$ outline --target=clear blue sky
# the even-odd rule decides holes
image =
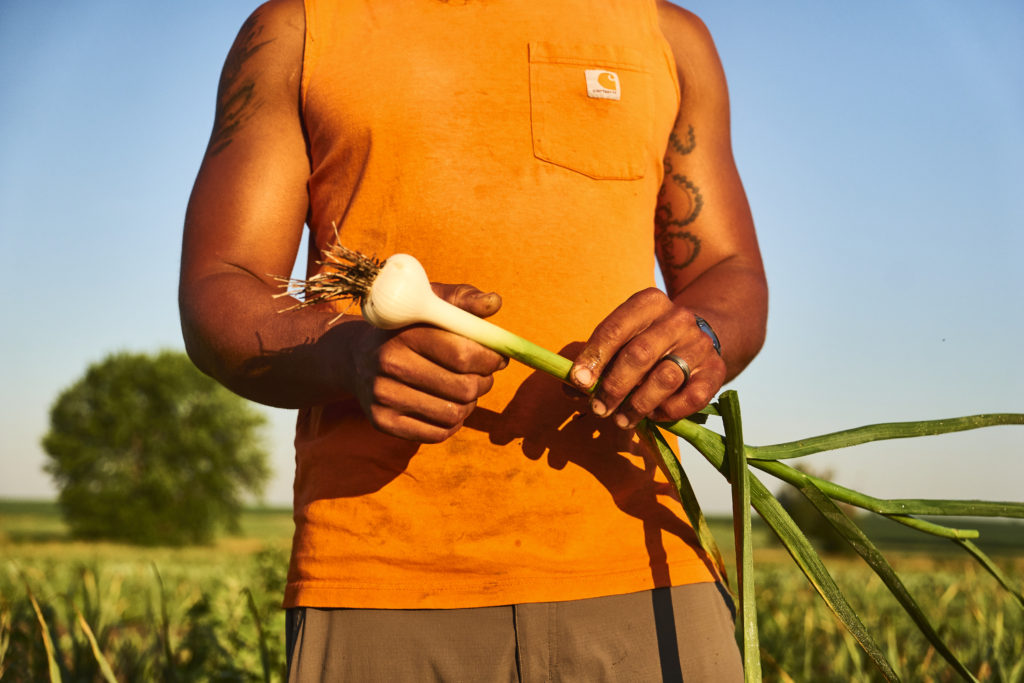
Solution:
[[[1024,412],[1024,266],[1024,3],[998,0],[975,5],[947,0],[843,3],[704,0],[687,5],[704,18],[716,39],[731,84],[735,151],[757,222],[772,294],[768,341],[756,363],[735,384],[743,404],[747,442],[761,445],[878,421],[934,418],[995,411]],[[0,332],[0,497],[53,497],[39,444],[53,399],[88,366],[112,351],[181,348],[175,295],[181,224],[187,197],[211,126],[217,74],[233,36],[255,4],[240,0],[153,2],[0,2],[0,268],[7,285]],[[831,467],[838,482],[878,495],[1024,500],[1024,428],[1002,427],[983,432],[862,447],[841,456],[816,456],[810,464]],[[267,493],[269,502],[289,503],[291,484],[290,413],[272,410],[269,440],[277,473]],[[727,509],[726,489],[704,463],[687,454],[684,460],[708,509]]]

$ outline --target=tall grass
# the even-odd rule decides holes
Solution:
[[[266,551],[232,568],[221,566],[198,567],[186,563],[158,566],[144,562],[96,561],[87,564],[55,560],[9,561],[0,577],[0,627],[7,647],[1,658],[5,681],[76,680],[199,680],[260,681],[280,678],[284,663],[283,644],[281,636],[284,616],[279,608],[286,559],[280,552]]]
[[[905,582],[937,626],[940,636],[956,652],[961,662],[981,681],[1024,682],[1024,615],[1008,593],[993,586],[989,576],[966,560],[939,562],[919,559],[911,561],[912,569],[900,570]],[[778,564],[759,564],[757,588],[758,618],[765,681],[870,681],[883,680],[863,650],[822,601],[818,600],[794,568]],[[849,562],[833,573],[903,681],[927,682],[963,680],[933,648],[876,575],[867,568]],[[1011,561],[1017,576],[1024,567],[1024,560]]]
[[[249,537],[223,539],[212,547],[180,549],[141,549],[109,544],[82,544],[62,539],[50,521],[41,520],[49,535],[34,534],[30,515],[11,525],[4,514],[0,527],[23,529],[22,541],[0,538],[0,678],[5,681],[280,681],[284,675],[283,611],[279,608],[287,563],[288,512],[247,514],[243,521]],[[926,545],[921,552],[894,553],[893,561],[942,636],[980,681],[1024,683],[1024,612],[969,558],[936,552]],[[754,543],[758,572],[756,587],[762,665],[766,681],[880,681],[867,656],[813,592],[783,550],[769,546],[765,528],[754,519]],[[904,681],[959,681],[947,662],[938,656],[871,569],[849,559],[829,558],[836,579]],[[1007,544],[994,558],[1006,573],[1020,577],[1024,571],[1024,541],[1021,524],[1002,527]],[[731,522],[711,519],[711,527],[731,562]],[[879,539],[889,533],[885,527],[877,527]]]
[[[224,539],[214,546],[182,549],[141,549],[112,544],[86,544],[66,540],[44,511],[14,513],[4,508],[0,522],[0,616],[0,678],[4,681],[280,681],[284,670],[283,613],[280,607],[287,565],[288,512],[246,515],[247,527],[263,536]]]

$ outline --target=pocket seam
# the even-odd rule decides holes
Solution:
[[[650,73],[651,70],[630,62],[622,62],[609,59],[556,58],[548,57],[531,57],[530,62],[533,64],[561,64],[579,66],[597,66],[613,68],[640,73]]]
[[[651,72],[643,63],[642,54],[637,50],[624,46],[592,44],[561,44],[545,42],[530,42],[528,54],[530,63],[539,63],[604,66],[612,66],[638,72]],[[618,56],[611,53],[623,53]]]
[[[529,47],[531,107],[531,135],[534,158],[597,180],[639,180],[646,176],[643,153],[634,147],[624,146],[628,151],[611,163],[607,160],[591,159],[567,151],[563,143],[553,142],[552,137],[565,139],[564,128],[573,124],[569,121],[557,122],[560,118],[538,103],[547,101],[550,97],[537,97],[542,94],[547,96],[556,91],[546,89],[535,81],[537,74],[534,69],[548,67],[593,67],[614,69],[635,74],[648,83],[653,70],[643,64],[642,52],[625,46],[539,43],[530,42]],[[632,105],[642,112],[642,120],[649,122],[652,104],[649,91],[640,101]],[[631,132],[643,146],[649,134],[648,130],[638,128]]]

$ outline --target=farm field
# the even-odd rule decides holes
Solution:
[[[283,509],[249,509],[243,516],[240,531],[207,547],[153,548],[71,541],[53,503],[0,502],[0,678],[4,681],[40,681],[58,675],[65,681],[119,680],[232,681],[281,680],[284,664],[283,613],[279,608],[292,526],[290,511]],[[1024,610],[980,567],[945,541],[921,541],[896,525],[880,521],[866,529],[893,564],[953,651],[981,681],[1024,682]],[[756,582],[764,677],[769,681],[877,681],[866,657],[811,590],[783,550],[773,544],[766,530],[755,525]],[[856,559],[829,556],[825,562],[905,681],[952,681],[960,679],[930,646],[871,571]],[[1024,574],[1024,524],[975,521],[963,525],[981,530],[980,544],[1020,588]],[[733,560],[729,520],[714,519],[710,522],[729,564]]]

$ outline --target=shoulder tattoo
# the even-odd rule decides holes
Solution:
[[[231,144],[233,137],[245,124],[262,103],[257,95],[253,75],[245,66],[249,59],[274,39],[263,39],[262,35],[264,27],[260,20],[259,12],[255,12],[244,24],[226,59],[218,92],[214,130],[210,142],[210,155],[217,155]]]

